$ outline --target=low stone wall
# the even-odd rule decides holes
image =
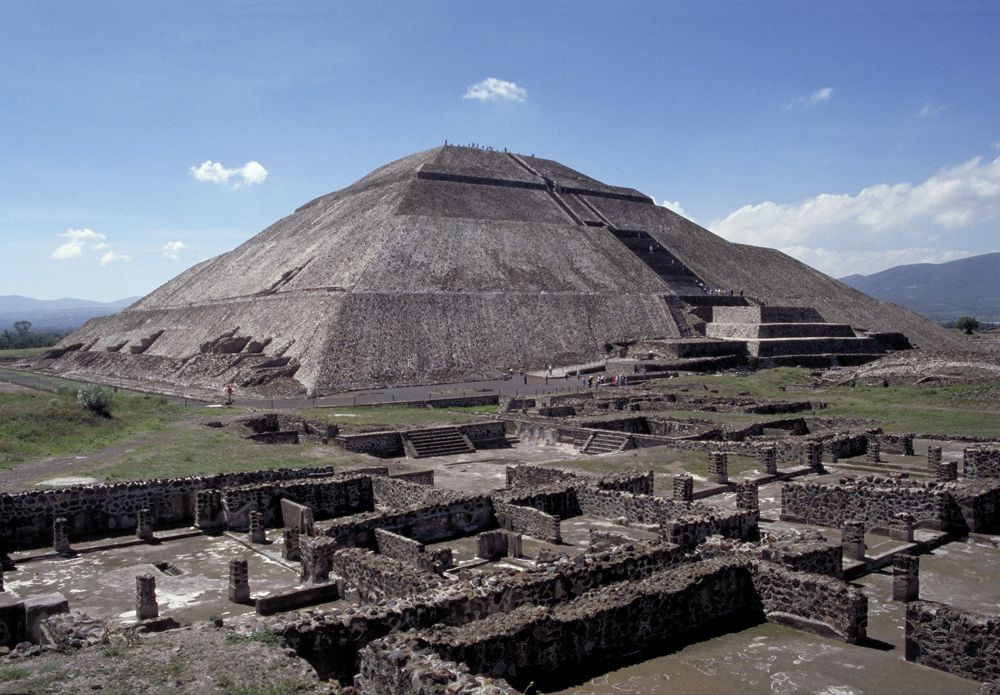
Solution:
[[[362,548],[347,548],[336,551],[333,555],[331,565],[331,573],[343,581],[348,597],[355,593],[360,602],[376,602],[386,599],[417,595],[442,584],[443,580],[436,575],[422,571],[410,564]]]
[[[494,511],[498,524],[502,529],[530,536],[549,543],[558,544],[562,542],[560,519],[552,515],[534,508],[512,504],[494,500]]]
[[[647,645],[735,615],[744,608],[749,588],[748,575],[742,566],[732,561],[714,560],[652,575],[641,582],[619,584],[596,589],[571,602],[553,607],[523,606],[510,612],[498,613],[472,624],[417,633],[418,640],[433,649],[445,659],[466,664],[474,673],[526,682],[539,674],[556,672],[593,659],[622,657]]]
[[[409,633],[403,634],[395,633],[370,643],[359,654],[359,671],[354,680],[354,686],[358,691],[367,695],[426,695],[430,693],[446,693],[450,695],[516,695],[520,693],[502,679],[495,679],[472,674],[466,665],[444,660],[432,649],[423,645]]]
[[[396,509],[405,509],[420,505],[429,504],[447,499],[452,493],[426,485],[396,477],[381,477],[372,479],[372,490],[375,505]]]
[[[529,507],[563,519],[581,515],[581,511],[574,486],[564,483],[551,483],[527,488],[514,488],[492,493],[493,500],[521,507]]]
[[[309,619],[278,623],[276,627],[291,648],[312,664],[321,677],[347,678],[356,673],[356,652],[370,642],[393,632],[438,625],[459,625],[500,612],[509,612],[522,605],[552,605],[575,598],[597,587],[612,583],[643,579],[663,569],[679,564],[685,556],[680,548],[666,544],[636,544],[597,554],[585,554],[575,561],[564,560],[520,572],[511,571],[485,577],[480,586],[474,587],[466,583],[453,587],[443,587],[424,594],[350,613],[329,611],[314,615]],[[332,539],[309,539],[327,543],[332,543]],[[303,557],[305,562],[306,546],[304,542]]]
[[[961,523],[950,510],[952,499],[949,493],[933,484],[910,482],[901,483],[892,479],[861,479],[850,483],[839,485],[827,485],[811,483],[786,483],[781,490],[781,520],[839,528],[848,520],[863,519],[868,526],[890,526],[896,513],[910,513],[921,525],[939,529],[953,528]]]
[[[415,566],[419,564],[425,554],[425,548],[423,544],[406,537],[384,529],[374,529],[376,551],[382,555]]]
[[[662,535],[667,541],[685,548],[693,548],[710,536],[719,535],[728,538],[751,540],[757,538],[759,531],[759,515],[758,511],[742,510],[731,511],[717,510],[710,513],[693,514],[682,516],[662,526]]]
[[[1000,478],[1000,448],[977,447],[963,449],[963,476],[967,478]]]
[[[1000,530],[1000,480],[991,478],[977,480],[967,480],[949,485],[951,495],[958,512],[964,521],[965,527],[970,531],[982,533],[993,533]]]
[[[475,423],[458,425],[457,429],[464,435],[478,448],[488,448],[505,445],[506,441],[506,434],[505,423],[501,420],[488,420]]]
[[[230,487],[222,490],[222,507],[226,528],[233,530],[246,530],[249,525],[249,511],[261,511],[265,526],[279,526],[282,522],[280,500],[288,498],[313,510],[315,518],[326,518],[343,516],[373,509],[373,482],[387,480],[388,478],[363,476],[304,479]]]
[[[54,490],[32,491],[0,495],[0,541],[12,549],[45,546],[52,543],[52,521],[60,516],[68,520],[70,537],[135,530],[137,510],[147,508],[151,510],[153,526],[189,523],[194,520],[196,492],[203,490],[220,490],[241,485],[256,484],[338,473],[331,467],[306,469],[274,469],[217,475],[129,482],[111,485],[77,486]]]
[[[1000,680],[1000,624],[995,615],[983,615],[956,609],[942,604],[923,601],[916,601],[906,604],[905,637],[905,659],[980,682]]]
[[[913,444],[914,434],[878,433],[872,437],[879,444],[880,453],[909,456],[914,456]]]
[[[403,472],[394,474],[390,477],[394,479],[425,486],[434,486],[435,478],[435,474],[433,469],[419,470],[420,471]]]
[[[464,495],[438,490],[442,494],[450,494],[450,500],[382,513],[359,514],[334,520],[317,528],[317,533],[334,539],[339,547],[374,547],[374,529],[381,528],[399,533],[420,542],[426,543],[474,534],[492,527],[494,523],[493,506],[489,495]]]
[[[532,465],[515,465],[506,467],[506,484],[508,488],[521,487],[529,488],[552,483],[578,483],[594,486],[600,489],[627,491],[636,494],[653,494],[654,476],[652,471],[640,473],[629,471],[623,471],[600,476],[559,468],[550,468]]]
[[[338,434],[334,441],[338,446],[347,451],[366,454],[381,458],[399,457],[405,455],[401,433],[394,431],[384,431],[358,434]]]
[[[849,643],[856,644],[867,637],[867,598],[861,590],[842,581],[821,575],[798,572],[770,562],[753,562],[750,566],[754,591],[768,620],[790,625],[797,628],[836,637]]]

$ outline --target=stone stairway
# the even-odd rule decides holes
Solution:
[[[661,299],[664,303],[671,317],[678,329],[679,335],[686,338],[695,336],[694,331],[688,321],[685,305],[676,295],[662,295]]]
[[[662,279],[677,295],[703,293],[703,284],[695,274],[651,235],[643,230],[624,230],[611,228],[611,233]]]
[[[420,458],[475,452],[475,448],[468,439],[455,427],[439,427],[405,431],[402,434],[404,449],[409,457]]]
[[[582,453],[594,455],[601,454],[619,452],[624,450],[630,444],[630,438],[627,434],[616,432],[608,432],[602,431],[591,434],[581,448]]]

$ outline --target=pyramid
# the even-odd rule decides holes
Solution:
[[[229,382],[248,393],[316,395],[365,388],[495,379],[506,370],[588,362],[605,356],[607,345],[622,341],[702,339],[696,319],[714,297],[745,295],[751,305],[801,308],[810,316],[863,331],[898,332],[920,347],[952,340],[941,328],[898,306],[881,303],[777,251],[728,242],[632,189],[607,185],[551,160],[482,149],[446,146],[415,154],[381,167],[345,189],[312,200],[231,251],[193,266],[117,315],[93,320],[66,338],[44,359],[43,368],[89,380],[139,384],[154,390],[181,393],[219,392]],[[745,331],[715,327],[715,340],[746,338]],[[740,322],[730,306],[728,323]]]

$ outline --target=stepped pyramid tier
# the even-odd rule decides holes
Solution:
[[[195,265],[116,316],[94,319],[62,341],[39,365],[72,376],[185,393],[218,392],[231,382],[244,393],[321,394],[360,388],[494,379],[506,370],[588,362],[604,357],[606,344],[644,338],[700,340],[707,322],[698,315],[700,297],[723,303],[730,291],[769,305],[812,308],[822,320],[856,329],[903,333],[914,345],[928,347],[953,341],[945,331],[900,307],[879,302],[775,250],[730,243],[654,202],[634,189],[606,185],[554,161],[493,151],[446,146],[415,154],[382,167],[344,189],[309,202],[232,251]],[[832,328],[808,337],[837,337],[844,328]],[[769,334],[723,336],[764,342]]]

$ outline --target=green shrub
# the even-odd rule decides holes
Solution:
[[[77,393],[77,400],[82,406],[93,413],[107,417],[110,416],[110,411],[115,393],[110,389],[105,387],[93,385],[82,387]]]

